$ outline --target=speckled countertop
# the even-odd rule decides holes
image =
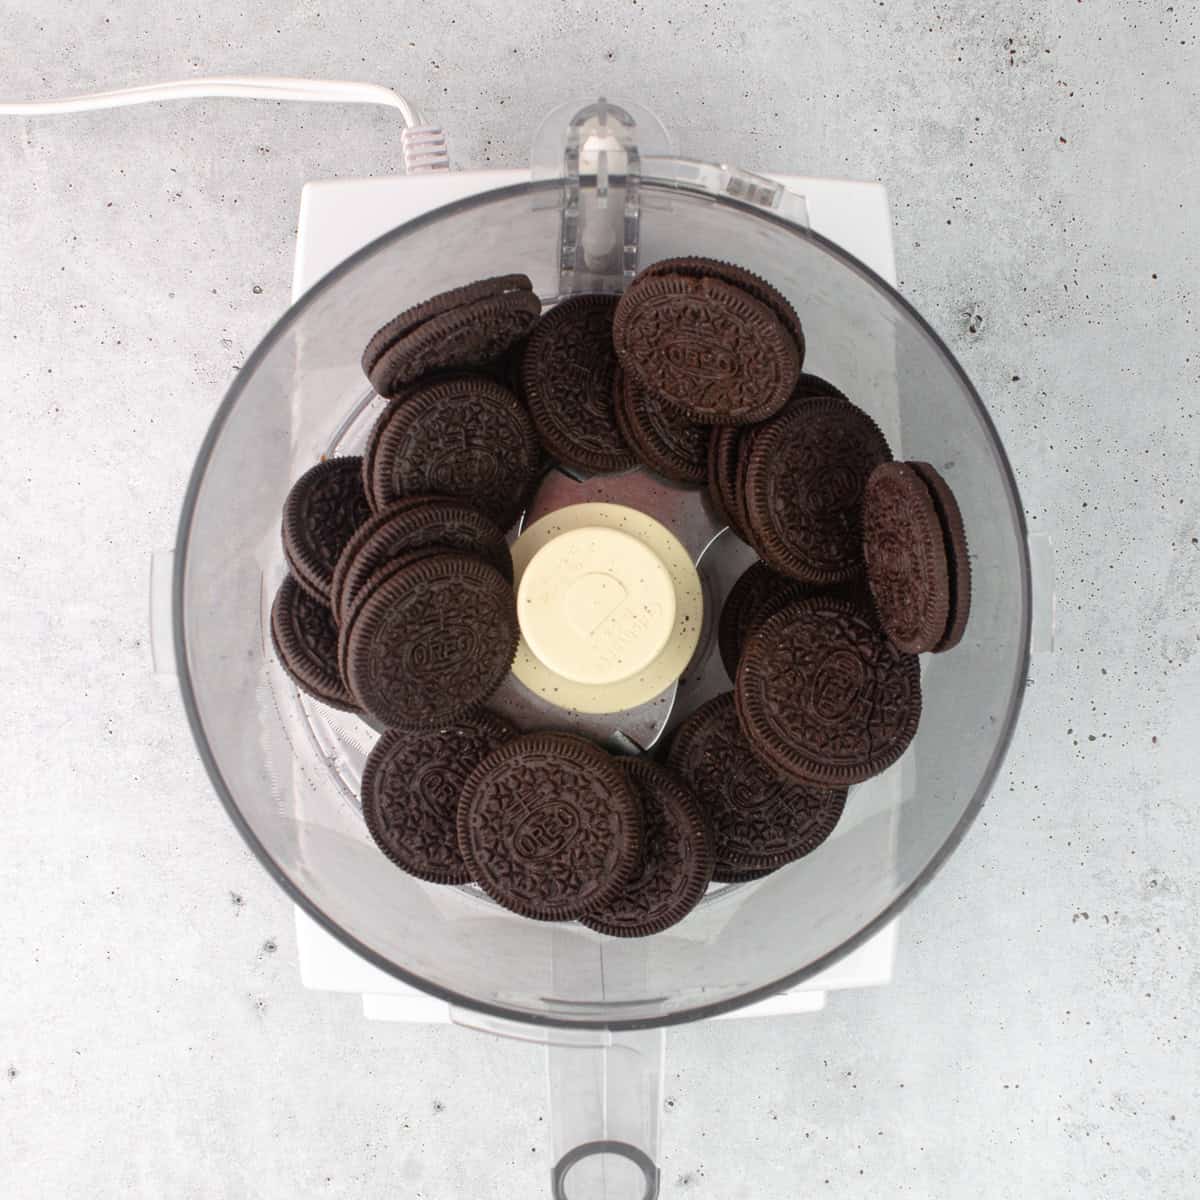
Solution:
[[[960,356],[990,406],[1019,476],[1030,527],[1055,538],[1058,600],[1057,650],[1035,661],[1021,726],[999,785],[967,841],[904,919],[894,984],[835,996],[816,1016],[679,1029],[672,1035],[664,1126],[664,1196],[770,1200],[803,1196],[1182,1199],[1196,1195],[1198,764],[1200,558],[1196,195],[1200,44],[1196,6],[1124,0],[929,6],[909,0],[840,3],[525,5],[357,3],[62,6],[3,0],[4,91],[16,99],[204,73],[273,72],[374,80],[406,90],[449,129],[458,165],[519,164],[540,114],[579,90],[635,95],[659,113],[689,152],[754,168],[885,180],[891,193],[901,286]],[[527,1047],[453,1029],[365,1023],[355,997],[307,993],[298,985],[290,905],[243,848],[209,790],[173,691],[151,678],[145,614],[149,553],[171,544],[183,485],[210,414],[239,365],[287,302],[298,188],[306,179],[396,171],[399,125],[385,110],[214,102],[35,121],[0,118],[0,396],[0,550],[4,555],[3,856],[0,862],[0,1177],[13,1200],[47,1197],[505,1197],[541,1195],[547,1164],[541,1058]]]

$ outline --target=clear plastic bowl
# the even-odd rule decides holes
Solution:
[[[524,270],[547,303],[559,289],[559,183],[540,182],[482,194],[403,225],[335,269],[280,320],[246,363],[212,423],[187,493],[177,547],[174,616],[178,672],[193,733],[217,792],[246,841],[281,886],[309,915],[374,965],[463,1009],[537,1025],[633,1030],[705,1017],[786,989],[853,948],[895,915],[953,849],[983,802],[1012,733],[1026,676],[1030,619],[1029,571],[1022,511],[1010,469],[985,407],[947,348],[905,300],[860,263],[806,228],[748,204],[648,178],[641,183],[640,262],[691,253],[733,261],[766,277],[786,294],[802,317],[808,341],[806,369],[830,379],[882,425],[897,458],[929,460],[941,471],[959,497],[970,547],[974,588],[970,624],[959,648],[923,661],[924,711],[918,735],[903,760],[882,777],[853,790],[837,832],[811,856],[758,882],[716,889],[682,924],[652,939],[610,939],[580,927],[519,920],[470,888],[436,887],[402,874],[374,847],[356,808],[356,773],[375,733],[298,696],[273,660],[265,615],[284,569],[279,538],[280,508],[293,479],[323,454],[356,452],[376,410],[359,365],[360,350],[376,327],[410,304],[479,277]]]

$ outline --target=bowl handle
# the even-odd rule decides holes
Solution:
[[[177,674],[173,636],[172,607],[172,586],[175,558],[175,549],[152,552],[150,568],[149,607],[149,635],[153,674],[161,678],[175,678]]]
[[[552,1163],[549,1195],[555,1200],[657,1200],[661,1190],[659,1160],[666,1032],[662,1029],[623,1031],[550,1029],[514,1022],[451,1007],[451,1019],[457,1024],[518,1040],[543,1044],[546,1053]]]
[[[552,1200],[657,1200],[661,1177],[658,1164],[666,1031],[652,1029],[610,1033],[608,1044],[601,1047],[575,1047],[563,1043],[546,1046],[553,1160],[551,1187]]]
[[[1028,541],[1031,575],[1031,595],[1032,603],[1030,651],[1037,654],[1053,653],[1054,649],[1056,618],[1055,568],[1053,542],[1051,536],[1044,534],[1029,534]]]

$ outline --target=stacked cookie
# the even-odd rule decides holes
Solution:
[[[389,398],[405,385],[439,371],[481,367],[500,376],[506,375],[505,356],[527,334],[541,312],[541,305],[527,276],[515,274],[491,278],[451,290],[408,309],[382,326],[370,339],[362,355],[362,366],[376,393]]]
[[[521,362],[521,386],[537,432],[549,456],[565,467],[588,472],[604,473],[629,470],[637,461],[618,424],[613,397],[617,365],[611,332],[618,301],[615,296],[583,295],[567,298],[544,315],[526,343]]]
[[[325,703],[345,710],[358,710],[359,704],[347,687],[338,664],[338,628],[331,609],[333,579],[341,552],[371,512],[362,488],[360,460],[354,456],[325,460],[307,471],[291,488],[283,509],[282,530],[283,551],[290,572],[276,594],[271,610],[270,631],[278,659],[300,687]]]
[[[775,288],[747,270],[693,256],[655,263],[620,296],[571,296],[543,315],[527,277],[513,274],[454,289],[400,314],[374,334],[361,358],[368,379],[387,401],[361,456],[324,460],[297,480],[284,506],[283,545],[290,571],[272,607],[271,630],[278,657],[298,685],[324,703],[365,713],[386,729],[368,757],[361,788],[364,819],[374,841],[397,866],[430,883],[475,884],[511,911],[539,920],[575,920],[614,936],[646,936],[674,925],[696,905],[710,882],[755,880],[813,851],[836,827],[851,787],[894,764],[914,737],[922,708],[918,653],[951,649],[963,637],[971,578],[961,515],[948,485],[928,463],[895,463],[880,428],[835,386],[802,371],[806,340],[795,310]],[[561,731],[519,734],[483,705],[511,669],[519,635],[506,533],[525,507],[548,459],[589,474],[647,468],[678,483],[707,488],[708,502],[761,558],[737,580],[720,614],[717,645],[733,687],[690,714],[676,732],[665,763],[614,758],[585,738]]]
[[[868,579],[880,621],[894,645],[909,653],[944,652],[957,646],[964,634],[970,609],[971,579],[964,525],[957,500],[943,477],[928,462],[888,463],[876,468],[868,481],[864,504],[864,548]]]
[[[714,828],[715,878],[727,881],[755,878],[810,852],[833,832],[850,786],[881,772],[898,759],[914,737],[922,708],[917,657],[899,650],[882,627],[865,576],[827,587],[801,582],[760,561],[750,566],[735,583],[722,608],[717,634],[719,652],[734,689],[713,699],[682,724],[672,744],[671,763],[727,817]]]
[[[668,763],[697,795],[702,796],[710,819],[715,881],[729,883],[757,879],[813,851],[830,835],[841,815],[847,798],[847,787],[795,780],[778,771],[757,751],[743,730],[732,692],[724,692],[703,705],[684,721],[672,739]]]
[[[788,826],[761,796],[779,797],[799,787],[783,808],[796,821],[806,812],[804,854],[831,833],[849,787],[885,770],[900,758],[917,732],[922,704],[918,653],[948,651],[961,640],[970,608],[970,573],[962,517],[951,489],[929,464],[883,462],[869,474],[861,504],[863,573],[833,585],[803,582],[761,561],[747,569],[729,592],[719,620],[718,645],[726,671],[736,685],[691,716],[677,732],[670,761],[718,807],[733,815],[733,825],[714,824],[715,879],[755,878],[778,864]]]
[[[511,666],[519,637],[512,583],[512,564],[504,532],[520,514],[543,468],[542,451],[529,414],[505,380],[511,376],[513,358],[541,309],[527,277],[514,274],[456,289],[399,314],[374,335],[363,354],[364,371],[388,404],[371,431],[364,455],[323,461],[297,480],[284,504],[283,547],[290,571],[273,604],[271,629],[279,660],[301,687],[327,703],[364,712],[384,726],[433,730],[472,711],[502,682]]]
[[[434,731],[388,730],[373,749],[364,770],[361,793],[365,822],[378,847],[398,866],[421,879],[454,885],[473,881],[501,905],[525,917],[542,920],[575,920],[614,936],[648,936],[677,923],[697,904],[712,877],[711,831],[704,808],[669,770],[649,762],[614,759],[587,739],[561,732],[519,735],[492,713],[480,711]]]
[[[521,512],[542,470],[542,453],[531,418],[515,393],[494,379],[478,373],[437,374],[400,387],[373,427],[363,455],[363,484],[370,507],[375,513],[408,496],[435,494],[468,500],[503,530],[507,530]]]
[[[271,631],[279,660],[299,685],[325,703],[366,713],[382,724],[428,729],[460,715],[490,696],[509,671],[518,639],[511,559],[502,531],[478,509],[460,499],[446,496],[404,497],[354,525],[348,517],[369,512],[361,485],[361,458],[331,459],[307,472],[292,489],[285,511],[284,549],[292,571],[279,589],[272,610]],[[351,500],[340,506],[313,506],[314,478],[336,472]],[[324,566],[319,595],[310,575],[300,574],[318,561]],[[296,546],[322,549],[302,559]]]
[[[711,815],[717,880],[754,879],[814,849],[836,826],[850,786],[883,771],[903,754],[916,732],[921,710],[918,652],[956,645],[966,621],[969,580],[962,526],[952,494],[928,464],[893,464],[891,450],[876,423],[829,382],[802,372],[805,343],[800,323],[786,299],[766,282],[739,268],[705,259],[683,258],[656,263],[636,277],[616,309],[613,340],[624,375],[618,381],[618,419],[643,462],[680,481],[705,482],[713,508],[761,557],[735,584],[721,613],[717,644],[733,686],[685,720],[672,743],[670,763],[703,798]]]
[[[623,367],[656,399],[701,425],[740,426],[766,420],[785,407],[799,378],[805,347],[801,323],[789,302],[774,288],[752,273],[711,259],[678,258],[659,261],[639,273],[622,297],[615,314],[613,341]]]
[[[861,575],[839,584],[823,586],[801,582],[779,572],[760,559],[746,569],[733,585],[723,605],[717,628],[717,643],[720,656],[730,681],[735,680],[743,648],[750,633],[765,620],[792,602],[822,595],[844,599],[869,612],[872,601],[865,577]]]

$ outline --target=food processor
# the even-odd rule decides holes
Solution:
[[[1002,445],[976,391],[945,345],[899,293],[844,250],[809,228],[805,200],[764,176],[678,157],[661,122],[637,104],[600,100],[557,107],[536,133],[529,181],[477,193],[405,222],[350,256],[301,296],[250,356],[212,422],[185,497],[174,563],[172,604],[176,665],[188,719],[214,787],[250,848],[306,916],[378,969],[449,1003],[456,1022],[547,1046],[553,1151],[550,1194],[560,1200],[641,1200],[659,1195],[658,1144],[666,1026],[712,1017],[779,993],[826,968],[887,924],[955,848],[985,798],[1013,732],[1027,671],[1031,617],[1029,553],[1019,497]],[[439,887],[407,876],[380,854],[363,824],[357,797],[360,772],[378,730],[298,693],[273,657],[267,623],[270,601],[286,570],[279,541],[279,510],[294,478],[322,456],[359,453],[383,402],[369,389],[359,362],[362,346],[383,321],[436,293],[487,276],[524,271],[545,305],[579,292],[620,292],[641,266],[680,254],[731,261],[769,279],[801,314],[809,349],[804,368],[834,383],[883,428],[896,458],[929,461],[946,477],[961,505],[971,556],[973,595],[968,633],[957,649],[922,661],[923,716],[913,746],[890,771],[852,789],[835,833],[811,855],[760,880],[715,887],[682,923],[649,939],[612,939],[578,925],[530,922],[501,909],[474,887]],[[716,650],[715,626],[723,596],[754,555],[719,520],[702,493],[641,471],[591,477],[551,467],[514,534],[579,504],[626,505],[664,525],[689,554],[701,587],[701,632],[682,674],[650,700],[616,712],[567,712],[512,678],[490,704],[523,729],[554,727],[584,732],[620,754],[654,754],[685,715],[729,685]]]

